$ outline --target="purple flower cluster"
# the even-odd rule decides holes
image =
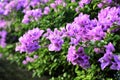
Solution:
[[[73,23],[70,23],[66,25],[66,30],[67,30],[66,34],[70,37],[71,41],[71,44],[77,45],[80,41],[85,40],[87,39],[85,38],[89,29],[87,28],[90,24],[90,22],[89,15],[84,14],[86,15],[82,14],[84,13],[80,13],[78,17],[75,18]]]
[[[120,25],[120,15],[119,17],[120,13],[120,8],[113,7],[109,8],[111,7],[107,7],[103,9],[102,8],[99,14],[98,12],[98,18],[99,24],[101,24],[104,30],[106,30],[112,26],[113,24]],[[113,17],[113,15],[114,15],[114,16]]]
[[[97,40],[101,40],[105,37],[106,33],[107,30],[115,24],[115,25],[119,25],[120,23],[120,8],[112,7],[113,8],[108,7],[106,8],[101,10],[99,14],[98,15],[98,20],[96,19],[90,20],[89,15],[81,13],[80,13],[78,17],[75,18],[73,23],[71,23],[67,24],[66,28],[67,32],[66,31],[67,35],[71,38],[71,43],[75,45],[76,45],[81,41],[86,41],[91,40],[95,41]]]
[[[81,8],[85,7],[83,6],[90,3],[92,1],[90,0],[80,0],[79,3],[80,8]]]
[[[26,57],[25,61],[24,59],[22,63],[25,65],[30,62],[34,62],[38,57],[37,55],[34,55],[33,58],[29,56],[26,56]]]
[[[0,15],[4,14],[4,8],[3,8],[5,4],[1,2],[0,3]]]
[[[23,11],[30,10],[30,7],[33,7],[34,8],[42,3],[46,2],[46,3],[50,0],[43,1],[45,0],[29,0],[31,1],[27,0],[12,0],[10,1],[6,1],[0,2],[0,13],[4,14],[2,15],[7,15],[11,12],[13,11],[11,10],[18,10],[23,9]]]
[[[4,15],[8,15],[14,10],[22,10],[23,13],[25,13],[24,17],[22,21],[22,22],[26,24],[32,21],[37,20],[40,18],[41,18],[41,14],[47,15],[50,11],[51,8],[55,10],[53,11],[57,11],[56,12],[60,10],[57,10],[57,6],[62,5],[64,7],[66,7],[67,3],[63,0],[56,0],[52,1],[48,0],[16,0],[18,1],[14,0],[9,1],[5,0],[7,1],[0,2],[0,14]],[[90,3],[90,0],[82,0],[79,2],[81,5],[88,4]],[[46,4],[47,3],[50,2],[50,4],[46,6],[44,6],[44,9],[43,9],[39,6]],[[39,16],[33,15],[31,14],[31,13],[35,13]],[[70,2],[77,2],[74,0],[72,1]],[[31,7],[33,8],[31,11]],[[42,9],[43,11],[39,11]],[[29,11],[30,14],[28,14]],[[33,17],[32,18],[32,19],[29,18]]]
[[[112,61],[112,66],[111,64],[110,69],[115,70],[120,70],[120,55],[114,55],[113,57],[114,61]]]
[[[89,15],[88,15],[81,13],[80,12],[79,16],[75,18],[73,23],[68,23],[66,27],[66,33],[65,33],[71,40],[70,44],[74,45],[75,46],[79,44],[79,42],[91,41],[102,40],[103,40],[107,33],[106,32],[111,26],[115,24],[118,25],[119,25],[119,8],[113,7],[112,8],[108,7],[106,8],[101,10],[99,14],[98,15],[98,19],[96,19],[90,20]],[[99,61],[101,64],[101,68],[102,70],[107,67],[107,66],[112,65],[110,68],[115,70],[119,70],[119,58],[115,59],[116,54],[115,56],[113,53],[114,49],[115,50],[113,45],[111,44],[113,43],[109,43],[106,47],[105,45],[106,51],[106,52],[103,57],[99,59]],[[68,52],[68,56],[67,57],[68,61],[72,62],[73,65],[78,64],[79,66],[79,63],[73,61],[77,61],[79,62],[78,58],[77,60],[76,58],[76,54],[75,47],[70,47]],[[118,68],[117,69],[113,68],[116,64]],[[114,13],[114,17],[113,15]]]
[[[99,8],[102,8],[103,6],[113,4],[113,2],[112,4],[113,0],[101,0],[101,1],[98,5]]]
[[[5,28],[7,23],[6,22],[5,20],[0,20],[0,28]]]
[[[11,11],[12,13],[12,10],[16,8],[17,2],[14,0],[12,1],[11,1],[5,6],[5,10],[4,15],[8,15]]]
[[[18,3],[16,7],[17,10],[21,10],[20,9],[28,7],[29,3],[28,4],[28,0],[18,0],[17,3]]]
[[[6,45],[6,40],[7,32],[5,30],[1,30],[3,31],[0,31],[0,46],[4,48]]]
[[[50,8],[49,7],[45,7],[44,10],[43,14],[44,13],[46,15],[50,12]]]
[[[40,48],[38,39],[43,35],[41,34],[45,31],[38,29],[40,28],[35,28],[32,30],[30,30],[21,37],[19,39],[20,43],[21,44],[16,47],[16,51],[20,51],[20,54],[22,52],[26,52],[30,53],[38,49],[39,48]]]
[[[103,57],[100,58],[99,61],[101,64],[101,69],[103,70],[108,66],[110,66],[110,69],[115,70],[120,70],[120,56],[118,55],[113,54],[113,51],[115,51],[115,49],[112,43],[109,43],[109,44],[105,46],[106,50],[106,52]]]
[[[24,17],[22,21],[22,23],[25,23],[26,24],[32,21],[37,21],[40,17],[41,19],[42,14],[46,15],[50,12],[50,8],[53,8],[56,12],[56,7],[60,5],[64,6],[65,8],[66,4],[63,0],[55,0],[54,2],[52,1],[50,5],[43,7],[45,8],[40,9],[42,8],[39,6],[43,5],[43,6],[51,0],[12,0],[10,1],[4,1],[0,2],[0,14],[6,16],[10,14],[13,10],[22,10],[23,13],[25,13]],[[32,6],[33,9],[31,9]],[[43,11],[41,10],[43,9]]]
[[[83,9],[85,5],[90,4],[92,0],[82,0],[78,1],[78,2],[74,0],[71,0],[71,2],[76,2],[78,3],[78,5],[75,9],[76,12],[79,13],[79,11],[82,7]]]
[[[67,30],[66,34],[70,37],[71,41],[70,43],[76,45],[78,45],[79,42],[91,40],[95,41],[98,40],[102,40],[104,38],[105,34],[105,32],[103,30],[101,25],[99,25],[99,23],[96,19],[92,20],[90,20],[89,15],[81,13],[80,13],[78,17],[75,18],[73,23],[69,24],[71,23],[67,24],[66,29]]]
[[[86,69],[90,67],[89,58],[85,53],[83,47],[79,47],[79,48],[76,52],[76,50],[75,46],[70,46],[68,50],[67,60],[73,64],[74,65],[78,65],[82,67],[84,69]]]
[[[51,29],[47,29],[45,34],[42,36],[44,37],[50,41],[50,43],[48,46],[48,50],[51,51],[59,51],[62,49],[62,45],[63,45],[66,37],[70,39],[70,46],[68,50],[67,59],[67,61],[71,62],[74,65],[78,65],[82,67],[84,69],[86,69],[90,67],[89,58],[85,53],[83,47],[79,47],[77,51],[76,52],[76,47],[80,42],[95,41],[99,41],[104,39],[107,33],[107,30],[113,26],[114,25],[120,25],[120,8],[114,7],[108,7],[101,9],[99,13],[98,12],[98,17],[94,19],[90,19],[90,16],[86,14],[80,13],[79,16],[75,17],[73,22],[72,23],[68,23],[65,28],[62,28],[59,30],[55,28],[53,32]],[[36,10],[36,5],[40,5],[45,4],[50,1],[48,0],[17,0],[19,1],[14,0],[9,2],[4,2],[4,4],[0,2],[0,14],[8,15],[12,10],[12,9],[16,9],[19,10],[23,8],[23,12],[25,13],[22,23],[24,23],[26,24],[32,21],[36,21],[44,15],[48,15],[51,10],[51,8],[57,11],[57,6],[61,5],[64,7],[67,5],[64,0],[55,0],[54,2],[50,2],[50,5],[44,6],[44,9],[40,8],[37,8]],[[31,53],[35,51],[40,48],[39,41],[39,40],[42,35],[44,31],[39,29],[40,28],[35,28],[32,30],[30,30],[21,37],[19,39],[20,44],[16,46],[16,51],[20,51],[20,53],[24,52]],[[115,51],[114,47],[111,42],[109,44],[105,46],[106,50],[103,57],[102,57],[98,60],[101,64],[101,69],[103,70],[108,66],[110,66],[110,69],[116,70],[120,70],[120,56],[118,55],[113,54],[113,51]],[[87,4],[88,4],[93,0],[80,0],[79,3],[79,7],[77,8],[82,8]],[[25,60],[24,59],[23,64],[27,64],[29,62],[33,62],[35,57],[36,58],[38,57],[36,56],[33,58],[27,56]],[[1,36],[3,36],[1,38],[0,45],[4,46],[5,40],[5,32],[3,32]],[[109,4],[113,1],[111,0],[102,0],[102,3],[109,3]],[[0,27],[6,26],[4,21],[0,21],[1,24]],[[102,50],[99,48],[95,48],[95,52],[99,52]],[[75,2],[75,0],[71,0],[71,2]],[[31,5],[33,9],[31,11]],[[103,4],[99,5],[100,6]],[[89,45],[85,46],[86,47]],[[3,35],[4,33],[4,37]]]
[[[48,31],[44,34],[44,38],[45,37],[50,40],[51,43],[48,48],[49,48],[49,51],[60,51],[63,43],[64,43],[63,36],[64,38],[64,34],[63,31],[60,31],[56,29],[53,30],[55,31],[52,31],[49,29],[46,30]]]
[[[40,0],[42,1],[38,0],[33,0],[28,3],[28,0],[27,2],[23,1],[22,0],[22,4],[21,5],[20,3],[18,8],[23,6],[23,9],[24,8],[23,12],[25,13],[24,17],[22,21],[22,23],[26,24],[32,21],[36,21],[40,18],[41,18],[42,15],[48,15],[50,11],[51,7],[52,8],[55,10],[53,11],[57,11],[56,7],[60,5],[64,6],[65,8],[66,4],[63,0],[56,0],[49,5],[44,7],[44,9],[43,10],[39,8],[37,9],[32,9],[31,11],[30,6],[35,7],[33,6],[40,5],[38,6],[46,4],[46,3],[50,1],[48,0]],[[24,7],[25,6],[26,4],[26,7]],[[23,3],[24,2],[24,5]]]
[[[42,14],[42,10],[40,9],[36,9],[34,10],[30,10],[26,11],[23,19],[22,22],[23,23],[27,24],[28,23],[35,20],[37,21],[40,17],[41,19]]]

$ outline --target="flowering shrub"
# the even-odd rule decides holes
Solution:
[[[117,0],[60,0],[8,0],[4,0],[0,2],[0,24],[1,32],[0,46],[1,44],[0,52],[5,55],[1,55],[9,60],[10,60],[18,63],[21,67],[25,67],[29,70],[33,70],[33,76],[38,76],[40,77],[44,75],[49,76],[51,80],[120,80],[120,53],[119,49],[120,34],[119,36],[120,30],[120,2]]]

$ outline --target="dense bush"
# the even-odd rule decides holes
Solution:
[[[33,71],[33,76],[38,76],[40,77],[44,75],[49,76],[51,80],[120,80],[120,57],[119,52],[120,42],[120,36],[119,34],[120,30],[119,25],[120,27],[120,11],[119,0],[62,0],[8,0],[4,0],[0,2],[0,26],[1,30],[0,35],[1,36],[0,43],[1,46],[0,51],[3,55],[3,57],[13,62],[17,62],[21,67],[25,67],[29,70]]]

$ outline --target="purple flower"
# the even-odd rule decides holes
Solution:
[[[34,59],[28,56],[26,58],[27,63],[28,62],[33,62],[34,60]]]
[[[37,22],[38,19],[42,17],[42,10],[40,9],[39,9],[32,10],[33,14],[32,12],[32,16]]]
[[[110,69],[115,70],[120,70],[120,55],[114,55],[113,58],[114,58],[114,62],[112,62],[112,66],[111,64]]]
[[[63,43],[65,42],[63,40],[58,38],[59,39],[55,38],[54,39],[56,40],[51,40],[51,44],[49,46],[49,51],[60,51]]]
[[[99,3],[97,6],[100,8],[104,7],[103,6],[103,3]]]
[[[75,43],[75,45],[81,41],[85,41],[94,40],[94,41],[98,40],[102,40],[104,38],[105,34],[105,33],[102,28],[102,25],[98,24],[98,23],[97,19],[90,20],[89,15],[81,13],[80,13],[78,17],[75,18],[73,23],[68,23],[66,26],[66,34],[69,38],[70,36],[71,42],[69,43]]]
[[[17,2],[16,9],[19,10],[26,7],[29,3],[27,0],[18,0]]]
[[[120,8],[113,7],[109,8],[111,7],[106,7],[105,9],[101,9],[100,13],[98,13],[98,19],[100,26],[101,24],[104,31],[105,29],[105,31],[111,27],[112,27],[113,23],[114,24],[120,25],[120,16],[119,18],[120,12]],[[113,17],[113,15],[114,15],[114,16]]]
[[[77,45],[78,45],[81,39],[81,38],[77,36],[76,38],[71,38],[71,40],[70,44]]]
[[[7,15],[12,11],[9,10],[5,10],[3,14],[4,15],[6,16]]]
[[[50,6],[51,8],[55,9],[56,8],[56,4],[55,3],[51,3]]]
[[[0,20],[0,28],[2,28],[6,27],[6,21],[4,20]]]
[[[66,7],[67,4],[64,2],[62,4],[63,7]]]
[[[104,50],[100,48],[94,48],[94,52],[98,54],[100,53],[104,53]]]
[[[79,3],[79,5],[82,9],[86,3],[87,4],[88,4],[92,1],[90,0],[81,0]]]
[[[4,13],[4,9],[0,8],[0,15],[3,15]]]
[[[68,50],[67,58],[67,62],[68,61],[70,62],[74,65],[78,64],[74,61],[78,58],[78,54],[77,56],[75,46],[70,46]]]
[[[25,66],[28,62],[25,60],[23,60],[22,64],[23,63]]]
[[[27,24],[30,22],[30,19],[26,16],[25,15],[22,21],[22,23]]]
[[[102,0],[103,3],[111,3],[113,1],[111,0]]]
[[[24,17],[22,21],[22,23],[26,24],[32,21],[35,21],[36,19],[36,21],[40,18],[42,17],[42,10],[40,9],[36,9],[34,10],[30,10],[26,11]]]
[[[97,40],[101,40],[105,37],[105,33],[102,28],[101,26],[97,26],[91,30],[90,29],[88,33],[87,36],[88,34],[91,39],[92,40],[96,41]]]
[[[22,63],[25,65],[26,64],[30,62],[34,62],[38,57],[37,55],[34,55],[33,58],[29,56],[26,56],[26,57],[25,61],[24,59]]]
[[[16,51],[20,51],[20,54],[22,52],[26,52],[30,53],[38,49],[39,47],[40,49],[39,42],[38,41],[44,31],[39,29],[40,28],[35,28],[32,30],[30,30],[21,37],[19,39],[20,43],[21,44],[16,47]]]
[[[112,43],[110,42],[109,44],[105,46],[106,50],[106,52],[109,51],[113,52],[114,50],[115,52],[115,49]]]
[[[49,7],[45,7],[44,10],[43,14],[44,13],[46,15],[50,12],[50,8]]]
[[[34,55],[34,57],[32,58],[37,59],[38,57],[38,55]]]
[[[7,32],[5,30],[1,30],[3,31],[0,31],[0,44],[2,48],[3,46],[3,49],[6,45],[6,40]]]
[[[31,0],[29,5],[33,7],[34,7],[40,4],[40,0]]]
[[[58,5],[62,4],[63,2],[63,0],[55,0],[55,4]]]
[[[60,31],[56,29],[53,30],[55,31],[51,31],[50,29],[47,29],[47,31],[44,35],[44,37],[45,37],[50,40],[51,43],[50,43],[48,47],[49,51],[60,51],[63,43],[64,43],[63,37],[65,37],[63,33],[63,31]]]
[[[67,61],[71,62],[73,65],[79,65],[80,66],[84,69],[86,69],[90,67],[89,58],[87,55],[85,55],[83,47],[79,47],[78,51],[76,51],[75,46],[70,46],[68,50],[67,59]]]
[[[75,10],[78,14],[79,12],[79,7],[76,7]]]
[[[17,1],[13,0],[9,2],[5,7],[6,10],[11,10],[15,8],[17,4]]]
[[[112,59],[113,55],[112,52],[108,51],[104,54],[105,55],[98,60],[101,64],[101,69],[104,70],[107,66],[111,64]]]

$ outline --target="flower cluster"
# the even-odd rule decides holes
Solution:
[[[79,42],[83,41],[94,40],[94,41],[98,40],[102,40],[104,38],[105,34],[105,32],[103,30],[101,25],[99,25],[99,23],[96,19],[92,20],[90,20],[89,15],[81,13],[80,13],[78,17],[75,18],[73,23],[72,24],[68,23],[70,24],[67,24],[66,28],[67,32],[66,32],[69,37],[70,35],[71,40],[71,44],[77,45]]]
[[[90,0],[81,0],[80,2],[79,0],[79,5],[82,9],[84,6],[84,5],[88,4],[92,1]]]
[[[43,14],[44,13],[46,15],[50,12],[50,8],[49,7],[45,7],[44,10]]]
[[[38,49],[39,48],[40,48],[38,39],[43,35],[41,34],[45,31],[38,29],[40,28],[35,28],[32,30],[30,30],[21,37],[19,39],[20,43],[21,44],[16,47],[16,51],[25,52],[31,53],[32,52]]]
[[[48,31],[44,34],[44,38],[45,37],[50,40],[51,43],[48,48],[49,48],[49,51],[60,51],[63,43],[64,43],[63,36],[64,38],[64,33],[63,32],[56,29],[54,29],[54,32],[49,29],[46,30]]]
[[[109,44],[105,46],[106,50],[106,52],[103,57],[100,58],[99,61],[101,64],[101,69],[103,70],[108,66],[110,66],[110,69],[115,70],[120,70],[120,55],[113,54],[113,51],[115,51],[115,49],[112,43],[109,43]]]
[[[30,10],[25,12],[24,19],[23,17],[22,23],[25,23],[26,24],[32,21],[36,20],[37,21],[40,17],[41,19],[42,14],[42,10],[40,9],[36,9],[34,10]]]
[[[73,64],[74,65],[78,65],[82,67],[84,69],[86,69],[90,67],[89,58],[85,53],[83,47],[79,47],[79,48],[76,52],[76,50],[75,46],[70,46],[68,50],[67,60]]]
[[[7,32],[5,30],[1,30],[3,31],[0,31],[0,43],[1,47],[5,47],[6,45],[6,40]]]
[[[29,56],[26,56],[26,57],[25,61],[24,59],[22,63],[25,65],[26,64],[30,62],[34,62],[38,57],[37,55],[34,55],[33,58]]]
[[[5,28],[6,26],[6,21],[4,20],[0,20],[0,28]]]
[[[107,30],[108,28],[112,27],[113,24],[118,25],[120,25],[120,15],[119,17],[120,13],[120,8],[113,7],[109,8],[111,7],[107,7],[103,9],[102,8],[99,14],[98,12],[98,17],[99,25],[100,23],[103,27],[103,30]],[[113,17],[113,15],[114,15],[114,16]]]
[[[84,47],[88,47],[90,45],[79,45],[80,42],[85,43],[85,42],[94,41],[92,42],[99,41],[104,40],[104,39],[106,36],[107,32],[111,27],[115,25],[119,26],[120,24],[120,10],[119,6],[117,7],[107,7],[105,6],[112,5],[116,5],[116,1],[118,0],[98,0],[98,7],[101,9],[96,18],[92,19],[90,19],[90,17],[91,15],[80,13],[79,12],[79,9],[83,9],[85,5],[92,3],[93,0],[79,0],[81,1],[75,0],[70,0],[71,3],[74,3],[79,6],[75,6],[76,10],[79,14],[80,15],[76,17],[75,17],[73,22],[72,23],[68,23],[65,28],[63,28],[60,30],[56,29],[55,28],[53,32],[51,29],[47,29],[46,32],[43,37],[45,37],[50,42],[47,47],[49,51],[56,51],[56,52],[61,50],[63,45],[65,41],[64,38],[68,38],[70,40],[69,44],[70,46],[68,50],[67,59],[67,61],[72,63],[74,65],[78,65],[82,67],[84,69],[86,69],[91,66],[90,65],[89,58],[84,51]],[[67,9],[68,7],[73,10],[74,6],[67,5],[67,0],[5,0],[0,2],[0,15],[7,16],[14,10],[15,11],[20,11],[25,14],[24,15],[22,21],[22,23],[27,24],[30,22],[34,21],[38,21],[42,16],[48,15],[51,11],[55,11],[56,12],[60,11],[58,8],[62,6],[63,7]],[[35,51],[40,48],[39,42],[40,36],[41,38],[44,31],[39,29],[40,28],[35,28],[32,30],[30,30],[21,37],[19,39],[19,43],[16,48],[16,51],[20,51],[20,53],[24,52],[31,53]],[[103,51],[99,48],[94,47],[96,53],[102,51],[103,55],[98,61],[101,63],[101,68],[103,71],[106,67],[110,66],[110,69],[115,70],[120,70],[120,56],[113,53],[113,51],[115,51],[114,47],[112,43],[110,43],[104,47],[102,47],[106,49],[105,53],[104,51]],[[7,33],[6,31],[2,30],[0,33],[1,38],[0,39],[0,45],[4,48],[6,44],[5,41]],[[31,56],[27,56],[25,60],[24,59],[23,64],[27,64],[29,62],[33,62],[34,58],[29,57]],[[0,28],[4,28],[6,26],[6,22],[4,20],[0,20]],[[77,46],[81,46],[83,47],[79,47],[77,51],[76,52],[76,48]]]
[[[83,48],[90,46],[88,45],[90,44],[82,46],[84,47],[79,47],[79,48],[76,52],[76,48],[79,44],[81,42],[85,43],[86,42],[91,41],[95,42],[96,41],[104,40],[105,36],[106,38],[107,30],[110,29],[115,23],[115,25],[119,25],[119,8],[115,7],[107,7],[103,9],[98,14],[98,18],[92,19],[90,19],[90,16],[86,14],[80,13],[78,17],[75,17],[73,22],[72,23],[68,23],[65,28],[61,28],[59,31],[56,27],[53,32],[51,29],[47,29],[45,34],[42,36],[50,41],[50,44],[48,44],[48,50],[51,51],[60,51],[62,48],[63,43],[64,45],[64,38],[69,38],[70,40],[70,46],[68,50],[67,60],[73,64],[74,65],[78,65],[85,69],[89,67],[90,67],[89,58],[85,53]],[[43,32],[43,30],[38,30],[40,29],[36,28],[32,30],[31,30],[26,33],[21,37],[20,36],[19,40],[21,44],[16,47],[16,51],[25,52],[30,53],[36,50],[40,47],[38,41],[41,36]],[[111,44],[113,43],[110,43],[103,48],[106,48],[106,52],[103,51],[104,55],[103,57],[102,57],[98,60],[101,64],[101,68],[102,70],[106,68],[108,66],[113,65],[109,68],[116,70],[119,70],[119,59],[118,55],[113,54],[114,49],[115,50],[113,45]],[[99,51],[94,50],[96,51],[94,52],[100,52],[100,47],[99,49],[98,47]],[[114,67],[116,64],[118,68],[114,68]],[[34,14],[29,12],[30,16],[32,14]],[[114,15],[114,16],[111,15],[115,14]],[[97,49],[95,46],[94,49],[96,48]]]
[[[99,4],[97,6],[100,8],[102,8],[106,6],[115,6],[119,7],[120,3],[119,0],[101,0]]]

